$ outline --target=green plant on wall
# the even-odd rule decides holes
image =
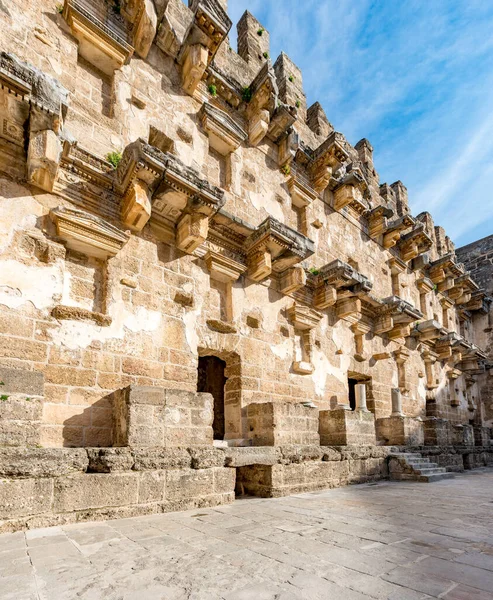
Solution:
[[[211,96],[216,97],[217,95],[217,89],[216,85],[212,84],[208,86],[209,94],[210,92]]]
[[[264,51],[263,56],[265,59],[269,59],[269,54],[268,52],[265,52]]]
[[[265,30],[263,27],[262,27],[257,30],[257,34],[260,36],[262,36]]]
[[[295,104],[296,108],[300,108],[301,107],[301,103],[299,99],[297,99]]]
[[[310,269],[309,267],[309,271],[312,275],[316,275],[315,276],[319,274],[319,270],[317,268],[313,267],[311,267]]]
[[[242,91],[242,97],[243,101],[247,102],[247,103],[251,101],[252,97],[252,94],[251,87],[244,87]]]
[[[294,82],[294,78],[293,75],[289,75],[288,79],[289,79],[290,82]]]
[[[291,171],[290,165],[288,164],[286,164],[281,167],[281,172],[285,175],[287,176],[290,175]]]
[[[109,153],[106,155],[106,160],[111,163],[114,168],[116,169],[121,161],[122,157],[122,153],[118,151],[114,151]]]

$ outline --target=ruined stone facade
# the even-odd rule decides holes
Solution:
[[[380,183],[373,161],[371,144],[365,138],[353,146],[329,122],[319,102],[307,108],[301,72],[285,53],[271,63],[268,32],[248,11],[238,24],[238,53],[229,46],[230,21],[225,0],[98,0],[67,0],[57,8],[52,0],[0,4],[0,382],[0,506],[6,529],[52,522],[166,510],[232,501],[235,491],[275,495],[385,477],[390,446],[412,446],[434,451],[446,467],[476,466],[491,461],[491,388],[477,383],[485,378],[488,297],[457,257],[452,243],[428,213],[411,216],[405,185]]]

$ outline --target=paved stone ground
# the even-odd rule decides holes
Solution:
[[[367,598],[401,600],[440,598],[447,600],[493,600],[493,469],[485,469],[433,484],[382,482],[274,499],[243,499],[229,506],[105,522],[78,524],[0,536],[0,600],[206,600],[282,600],[305,599],[362,600]]]

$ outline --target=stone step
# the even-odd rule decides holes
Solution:
[[[437,482],[442,480],[454,478],[454,474],[452,473],[444,472],[446,473],[442,473],[427,475],[420,475],[418,481],[423,482]]]
[[[415,469],[415,472],[421,475],[427,475],[445,473],[447,472],[446,469],[438,467],[434,467],[436,468],[431,468]]]

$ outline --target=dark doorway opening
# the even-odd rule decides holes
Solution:
[[[351,410],[355,410],[356,406],[355,389],[356,384],[361,383],[361,382],[356,379],[348,378],[349,399],[349,403]]]
[[[226,363],[222,360],[214,356],[203,356],[199,358],[197,391],[211,393],[213,397],[214,401],[213,436],[215,440],[223,440],[225,433],[225,413],[224,408],[225,384],[227,380],[225,373]]]

